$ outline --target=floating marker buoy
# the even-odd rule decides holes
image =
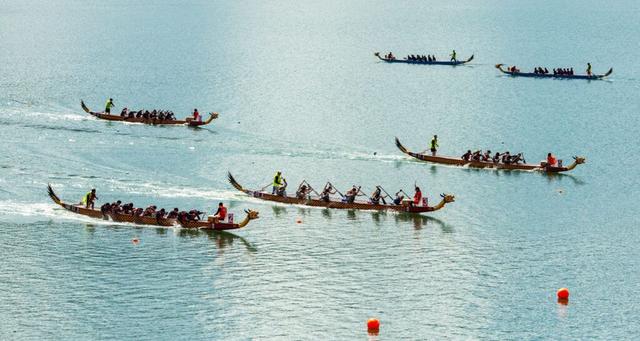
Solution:
[[[373,155],[377,155],[377,152],[374,152]]]
[[[302,223],[302,219],[300,218],[296,218],[295,222],[298,224],[301,224]]]
[[[137,238],[133,238],[132,241],[132,243],[136,245],[139,244],[139,239]]]
[[[378,332],[380,325],[380,323],[378,319],[374,318],[370,318],[367,322],[367,327],[369,332]]]
[[[569,296],[569,290],[566,288],[559,288],[557,292],[557,298],[560,300],[568,300]]]

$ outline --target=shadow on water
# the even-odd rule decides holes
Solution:
[[[222,250],[233,245],[234,242],[239,240],[247,249],[250,252],[257,252],[257,248],[254,246],[244,238],[242,237],[227,231],[203,230],[195,229],[179,228],[178,233],[179,237],[199,237],[205,235],[212,241],[214,241],[218,248]]]
[[[400,213],[394,216],[397,224],[410,222],[413,223],[414,229],[419,230],[425,227],[432,225],[436,226],[441,229],[445,233],[453,233],[454,231],[453,227],[447,224],[438,218],[416,214],[406,213]]]
[[[572,181],[575,185],[581,186],[586,184],[587,183],[583,180],[571,174],[561,173],[546,173],[542,174],[547,178],[548,183],[559,182],[559,183],[563,181],[564,179],[568,179]]]
[[[275,217],[280,217],[287,214],[287,211],[285,207],[279,206],[273,205],[275,206],[271,206]]]

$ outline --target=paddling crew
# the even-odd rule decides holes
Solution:
[[[404,195],[402,195],[403,191],[401,190],[397,192],[396,191],[395,197],[393,201],[394,204],[397,205],[401,205],[401,204],[404,199]]]
[[[148,206],[143,212],[142,216],[149,216],[149,217],[154,215],[155,214],[156,206],[154,205],[150,205],[152,206]]]
[[[296,192],[296,197],[299,199],[304,199],[307,194],[310,190],[308,186],[306,184],[302,183]]]
[[[192,221],[199,221],[201,220],[200,216],[203,212],[193,209],[195,210],[190,210],[188,213],[188,219]]]
[[[330,195],[336,193],[336,189],[335,191],[330,183],[327,183],[321,193],[320,198],[322,201],[329,202],[330,200]]]
[[[82,204],[86,205],[85,206],[85,208],[89,208],[94,209],[94,203],[97,198],[98,200],[98,197],[96,195],[96,190],[95,188],[90,191],[91,192],[86,193],[82,200]]]
[[[223,204],[221,201],[218,206],[218,208],[213,217],[218,219],[219,221],[223,221],[226,219],[227,213],[227,209]]]
[[[130,203],[122,205],[122,213],[127,214],[132,214],[133,210],[133,203]]]
[[[415,191],[413,199],[413,204],[417,206],[418,205],[419,205],[422,199],[422,193],[419,187],[417,186],[415,186]]]
[[[457,54],[455,50],[455,48],[450,55],[451,57],[450,61],[457,62]]]
[[[588,76],[591,76],[592,74],[592,67],[590,63],[587,63],[587,68],[586,72]]]
[[[526,163],[526,160],[524,158],[522,153],[519,153],[517,154],[511,158],[511,163],[518,164],[520,162]]]
[[[128,116],[128,110],[125,106],[125,108],[123,108],[120,114],[121,117],[125,117]]]
[[[500,156],[501,156],[499,152],[496,152],[492,159],[493,163],[499,163],[500,161]]]
[[[384,196],[381,195],[381,188],[380,186],[376,186],[376,190],[373,193],[370,198],[371,203],[374,204],[378,205],[381,199],[384,205],[386,205],[386,200],[385,202]]]
[[[476,151],[472,154],[471,159],[474,161],[480,161],[481,157],[481,152],[482,151],[478,150]]]
[[[511,163],[510,162],[510,157],[511,159],[510,152],[508,151],[502,154],[502,163],[507,164]]]
[[[432,156],[436,156],[437,148],[439,147],[437,139],[438,138],[437,135],[434,135],[430,143],[430,150],[432,154]]]
[[[106,214],[111,212],[111,205],[110,203],[106,203],[102,205],[100,209],[103,214]]]
[[[482,161],[486,162],[490,160],[491,158],[491,152],[492,151],[488,150],[482,155]]]
[[[162,208],[154,214],[156,219],[161,219],[165,218],[166,212],[164,208]]]
[[[114,105],[113,100],[114,99],[110,98],[109,99],[106,103],[105,108],[105,113],[110,115],[111,109]]]
[[[557,160],[555,156],[551,153],[548,153],[547,158],[547,167],[553,167],[557,165]]]
[[[464,154],[463,154],[461,158],[465,161],[470,161],[470,159],[472,154],[471,150],[469,150]]]
[[[198,108],[194,109],[193,116],[193,120],[196,121],[201,121],[201,116],[198,111],[197,109]]]
[[[168,213],[167,218],[170,219],[175,219],[177,218],[179,213],[179,209],[178,208],[174,208],[173,210]]]
[[[357,186],[353,185],[353,187],[346,192],[345,195],[345,199],[346,203],[354,203],[355,201],[355,199],[360,189],[355,187]]]
[[[119,213],[122,211],[121,202],[120,200],[117,201],[111,204],[111,208],[110,208],[112,213]]]

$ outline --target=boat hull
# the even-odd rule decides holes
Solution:
[[[549,173],[555,173],[564,172],[570,170],[566,167],[548,167],[541,164],[537,165],[533,164],[508,164],[479,161],[466,161],[458,157],[436,156],[408,151],[400,142],[396,137],[396,145],[403,153],[421,161],[439,164],[467,167],[488,169],[511,170],[534,171],[541,171]]]
[[[431,65],[447,65],[451,66],[462,65],[467,63],[473,60],[474,54],[466,60],[462,61],[420,61],[416,60],[398,59],[389,59],[381,57],[379,53],[375,53],[375,56],[382,61],[389,63],[401,63],[408,64]]]
[[[334,209],[361,210],[392,211],[414,213],[422,213],[435,211],[434,207],[427,206],[409,205],[406,201],[401,205],[379,204],[375,204],[363,202],[358,202],[350,203],[332,200],[326,201],[318,199],[306,198],[301,199],[289,196],[280,196],[260,191],[254,191],[243,188],[233,177],[229,172],[229,181],[234,187],[252,197],[268,201],[286,204],[299,205],[315,207],[320,207]]]
[[[612,67],[608,72],[604,74],[594,75],[570,75],[548,74],[527,73],[519,72],[512,72],[502,69],[502,64],[497,64],[496,67],[498,69],[504,74],[511,75],[509,76],[516,77],[543,78],[566,79],[576,79],[593,80],[597,80],[602,79],[608,76],[613,72]]]
[[[186,125],[192,127],[196,127],[205,125],[210,123],[213,119],[217,118],[217,113],[212,113],[210,119],[206,121],[195,121],[190,118],[183,120],[161,120],[157,119],[131,118],[125,117],[118,115],[107,114],[103,112],[95,112],[90,110],[82,100],[81,102],[81,106],[84,111],[89,114],[97,118],[102,120],[122,122],[137,123],[152,125]]]
[[[203,221],[204,222],[179,222],[175,219],[160,218],[120,213],[111,213],[103,214],[100,210],[87,208],[80,205],[76,205],[63,202],[56,194],[50,185],[48,187],[49,195],[54,202],[68,211],[88,217],[106,220],[110,220],[116,222],[130,223],[138,225],[142,225],[162,227],[173,227],[180,226],[184,228],[210,230],[230,230],[240,228],[239,224],[235,224]]]

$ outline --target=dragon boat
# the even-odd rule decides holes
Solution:
[[[397,137],[395,140],[397,146],[403,153],[419,160],[432,163],[459,166],[466,166],[476,168],[498,169],[505,170],[515,170],[540,171],[550,173],[557,173],[570,171],[577,167],[577,166],[586,162],[586,158],[574,156],[574,162],[568,166],[561,166],[563,160],[559,160],[559,166],[550,166],[546,164],[546,161],[541,161],[540,164],[533,164],[519,163],[513,164],[495,163],[491,161],[468,161],[464,160],[460,157],[440,156],[434,156],[423,153],[412,152],[402,145]]]
[[[195,121],[192,117],[188,117],[183,120],[171,120],[149,119],[132,117],[132,118],[120,116],[120,115],[107,114],[103,112],[95,112],[90,110],[81,99],[81,108],[87,113],[99,119],[110,121],[116,121],[147,124],[152,125],[185,125],[192,127],[204,126],[212,122],[213,120],[218,118],[219,114],[214,112],[208,114],[211,116],[204,121]]]
[[[503,73],[511,76],[518,77],[548,78],[569,79],[578,79],[597,80],[602,79],[612,74],[613,70],[611,67],[605,74],[579,75],[570,75],[556,74],[548,73],[544,74],[529,72],[531,73],[523,72],[513,72],[502,68],[503,64],[496,64],[495,67]]]
[[[473,60],[474,56],[475,55],[471,55],[467,60],[457,61],[431,61],[419,60],[399,59],[393,58],[391,59],[382,57],[379,52],[375,52],[374,55],[384,62],[393,63],[419,64],[422,65],[448,65],[452,66],[461,65],[465,64]]]
[[[81,204],[72,204],[64,202],[59,198],[50,185],[48,185],[48,193],[53,202],[62,207],[66,210],[74,213],[98,219],[130,223],[138,225],[146,225],[166,227],[177,227],[206,230],[230,230],[244,228],[251,220],[258,219],[259,214],[257,211],[245,210],[246,215],[245,219],[238,223],[228,222],[221,222],[216,218],[210,217],[206,220],[198,221],[181,221],[177,219],[160,218],[145,216],[141,216],[130,214],[109,212],[104,214],[100,209],[87,208]]]
[[[229,182],[238,190],[252,197],[268,201],[289,204],[338,209],[363,210],[392,211],[415,213],[433,212],[441,209],[447,204],[455,201],[454,195],[446,194],[441,194],[441,201],[434,206],[422,205],[413,205],[411,200],[404,200],[400,205],[390,204],[374,204],[370,202],[364,202],[356,201],[352,203],[345,202],[331,198],[327,201],[317,198],[312,198],[308,195],[303,198],[276,195],[259,190],[250,190],[245,188],[237,182],[231,173],[228,173]]]

